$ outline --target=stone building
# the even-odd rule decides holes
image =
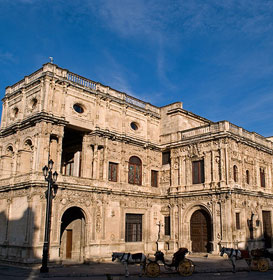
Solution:
[[[153,253],[157,248],[171,254],[180,247],[186,247],[193,252],[219,253],[219,245],[243,248],[272,247],[272,223],[273,189],[272,182],[273,146],[272,139],[245,130],[227,121],[213,122],[183,109],[181,102],[158,107],[63,69],[49,62],[40,69],[13,85],[7,87],[3,103],[0,138],[0,260],[33,263],[41,261],[45,223],[47,183],[41,170],[51,158],[54,162],[53,170],[58,171],[57,190],[53,197],[50,233],[50,261],[58,262],[69,258],[79,262],[108,258],[113,251]]]

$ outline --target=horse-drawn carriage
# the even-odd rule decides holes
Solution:
[[[172,262],[168,264],[165,260],[163,252],[157,251],[154,255],[156,259],[153,260],[147,259],[143,253],[139,253],[135,254],[128,253],[112,252],[112,261],[117,259],[124,265],[125,269],[125,276],[127,277],[129,276],[128,265],[131,264],[140,264],[141,270],[140,277],[145,272],[148,277],[156,277],[160,275],[160,266],[158,262],[163,263],[165,269],[169,270],[173,270],[177,271],[180,275],[185,276],[189,276],[193,273],[194,269],[194,265],[192,261],[186,258],[185,259],[185,255],[189,252],[187,248],[181,248],[173,255]],[[147,265],[147,260],[149,261]]]
[[[152,277],[156,277],[160,275],[160,266],[158,262],[164,263],[163,264],[165,269],[170,270],[176,270],[180,275],[185,276],[189,276],[193,273],[194,269],[194,265],[192,261],[184,257],[188,252],[187,248],[181,248],[175,253],[174,254],[171,263],[167,264],[164,257],[164,253],[160,251],[157,251],[154,255],[156,260],[152,260],[148,259],[149,263],[147,264],[146,271],[147,276]]]
[[[267,249],[261,248],[263,249],[259,249],[251,250],[250,254],[252,257],[252,263],[253,269],[256,269],[260,271],[261,272],[266,272],[269,268],[269,263],[268,259],[271,259],[269,260],[273,261],[273,253],[271,252]]]
[[[268,259],[272,260],[273,262],[273,253],[268,250],[263,248],[259,249],[255,249],[250,251],[246,250],[240,250],[231,248],[227,248],[223,247],[222,248],[219,255],[223,256],[223,254],[227,254],[227,255],[231,262],[233,267],[233,272],[237,271],[236,270],[236,263],[235,265],[236,260],[244,259],[248,265],[249,266],[249,270],[254,269],[252,270],[257,270],[261,272],[266,272],[269,268],[269,263]]]

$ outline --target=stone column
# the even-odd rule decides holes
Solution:
[[[105,225],[106,219],[107,218],[106,215],[107,212],[106,209],[107,206],[104,200],[102,203],[102,240],[105,240],[106,234],[106,229]]]
[[[29,195],[27,197],[28,208],[27,206],[27,213],[26,222],[25,235],[24,244],[32,246],[33,245],[28,243],[31,241],[31,237],[33,232],[33,224],[32,207],[32,197],[33,196]]]
[[[9,238],[8,234],[9,230],[8,231],[9,227],[10,213],[10,206],[12,202],[11,198],[7,198],[6,216],[6,223],[5,238],[5,243],[8,243],[9,242]]]
[[[50,143],[49,154],[49,158],[53,160],[54,164],[54,169],[58,170],[57,166],[55,165],[58,164],[58,140],[59,140],[58,138],[54,136],[55,137],[50,136]]]
[[[88,178],[92,178],[93,170],[93,146],[91,145],[90,144],[89,136],[88,135],[84,135],[83,137],[82,150],[82,158],[81,171],[82,177]]]
[[[98,171],[97,173],[98,167],[98,145],[96,144],[94,145],[93,160],[93,179],[98,179]]]
[[[256,159],[255,162],[255,176],[254,174],[255,178],[256,186],[254,187],[257,187],[255,188],[260,187],[260,171],[259,173],[260,169],[259,164]]]
[[[170,234],[169,249],[170,251],[174,251],[175,249],[175,244],[177,240],[176,241],[175,235],[176,237],[176,233],[178,237],[178,232],[179,226],[177,229],[176,226],[176,222],[175,211],[175,207],[176,206],[172,205],[170,207],[170,227],[171,231]]]
[[[120,224],[120,241],[123,242],[125,241],[125,218],[126,220],[125,215],[124,204],[121,200],[120,205],[120,220],[119,218]]]
[[[268,167],[268,188],[269,190],[272,189],[272,168],[270,164]]]
[[[46,76],[42,79],[41,86],[41,90],[42,94],[41,97],[42,111],[48,111],[49,97],[50,78],[51,77]]]
[[[46,165],[48,164],[49,157],[50,141],[50,134],[46,131],[48,131],[48,125],[46,124],[41,124],[40,128],[39,126],[39,131],[41,134],[41,136],[37,136],[38,138],[38,146],[35,157],[37,161],[36,165],[39,172],[42,172],[42,168]]]
[[[14,147],[14,152],[11,165],[11,176],[13,176],[20,172],[20,152],[19,147],[20,143],[19,140],[16,140]],[[19,137],[22,135],[18,135]]]
[[[216,200],[216,198],[213,198],[211,203],[212,209],[212,215],[213,233],[213,251],[215,252],[219,252],[219,243],[222,239],[222,219],[223,219],[222,215],[221,202],[220,200]]]
[[[103,151],[104,151],[103,162],[103,181],[107,181],[107,177],[108,171],[107,173],[108,163],[108,138],[106,138],[105,141],[105,145]]]
[[[214,161],[215,157],[215,152],[212,150],[210,153],[210,164],[211,162],[210,166],[212,167],[210,167],[211,171],[210,169],[211,173],[211,183],[214,184],[216,180],[215,167],[216,166]]]
[[[173,160],[171,162],[172,167],[171,170],[171,179],[172,187],[176,187],[178,186],[179,174],[179,166],[180,162],[179,161],[179,157],[175,157],[177,158],[173,158]]]
[[[186,163],[185,161],[186,169],[185,171],[186,175],[186,185],[188,188],[191,184],[192,186],[192,171],[191,160],[188,158],[186,158]]]
[[[81,155],[81,151],[77,151],[74,155],[74,163],[73,176],[79,176],[80,174],[80,167]]]
[[[184,157],[182,158],[181,156],[181,171],[180,176],[181,186],[185,186],[186,184],[186,174],[187,176],[186,171],[186,158]]]
[[[229,183],[229,173],[228,175],[229,167],[228,156],[227,149],[226,148],[223,148],[219,149],[220,160],[219,161],[220,178],[219,178],[221,186],[222,188],[224,185],[224,184],[228,185]]]
[[[60,127],[60,131],[58,136],[57,151],[56,160],[54,169],[58,172],[62,173],[62,169],[61,171],[62,165],[62,152],[63,152],[62,148],[64,132],[64,127]]]
[[[39,168],[39,152],[41,144],[39,140],[39,133],[37,133],[34,135],[33,146],[34,146],[33,153],[33,159],[32,170],[35,172],[40,171]]]
[[[204,165],[205,181],[205,186],[209,186],[207,185],[212,181],[211,174],[211,164],[210,164],[211,162],[210,155],[209,153],[205,153],[204,160]]]

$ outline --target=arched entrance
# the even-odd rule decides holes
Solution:
[[[85,218],[82,209],[78,207],[71,207],[65,211],[62,217],[61,224],[60,248],[60,257],[64,260],[83,261],[84,257],[85,235]]]
[[[204,210],[197,210],[192,214],[190,222],[190,227],[192,246],[192,252],[210,252],[211,250],[211,238],[212,234],[211,221],[210,215]]]

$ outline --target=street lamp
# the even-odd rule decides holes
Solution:
[[[56,192],[56,190],[54,184],[57,180],[58,174],[56,171],[52,174],[52,170],[54,162],[51,160],[49,160],[48,165],[43,167],[43,174],[45,178],[45,179],[48,183],[47,194],[46,193],[47,199],[46,211],[45,228],[43,250],[42,265],[40,269],[40,273],[44,273],[48,272],[48,268],[47,264],[48,260],[49,244],[50,228],[51,212],[52,192],[52,187],[54,188],[54,192]]]

